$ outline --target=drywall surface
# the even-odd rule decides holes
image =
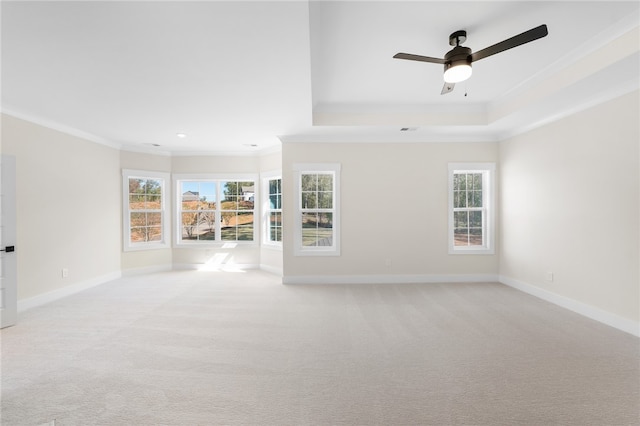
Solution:
[[[448,162],[496,162],[498,154],[497,142],[481,143],[433,143],[409,144],[355,143],[335,144],[313,143],[283,143],[283,193],[293,194],[293,166],[297,163],[341,163],[341,242],[341,255],[335,257],[293,256],[293,228],[296,201],[288,197],[284,200],[284,275],[285,282],[312,281],[353,282],[379,275],[376,279],[389,282],[411,280],[459,280],[498,276],[498,255],[448,255]]]
[[[503,279],[566,298],[631,321],[639,321],[639,258],[639,179],[639,101],[637,91],[500,143],[501,233],[500,274]]]
[[[118,150],[3,114],[2,119],[2,153],[16,156],[17,219],[18,301],[69,287],[80,286],[103,277],[114,277],[120,272],[121,214],[120,162]],[[63,278],[62,269],[68,270],[68,276]]]

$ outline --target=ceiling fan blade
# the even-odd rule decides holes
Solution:
[[[548,34],[547,26],[544,24],[539,26],[486,48],[476,52],[471,55],[472,62],[474,62],[487,57],[501,52],[527,43],[544,37]]]
[[[441,92],[441,96],[442,95],[452,92],[455,86],[455,83],[449,83],[445,82],[443,88]]]
[[[446,63],[444,59],[429,57],[424,56],[405,53],[397,53],[397,54],[393,56],[393,58],[410,60],[426,62],[441,64],[442,64]]]

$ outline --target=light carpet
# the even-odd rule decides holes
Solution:
[[[389,285],[281,285],[280,278],[263,272],[208,272],[182,271],[119,279],[21,314],[17,326],[1,331],[2,425],[151,425],[634,425],[640,423],[640,339],[496,283]]]

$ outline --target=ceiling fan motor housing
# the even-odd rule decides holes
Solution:
[[[471,65],[471,57],[472,51],[470,48],[461,46],[456,46],[445,55],[445,60],[444,69],[445,73],[449,68],[460,65]]]

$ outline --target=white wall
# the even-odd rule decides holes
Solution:
[[[639,221],[639,100],[637,91],[535,130],[500,143],[501,230],[500,275],[505,282],[560,303],[573,306],[595,318],[601,310],[605,320],[621,325],[639,323],[640,278]],[[547,281],[547,272],[553,272],[553,281]]]
[[[496,162],[498,157],[497,143],[466,143],[380,144],[373,143],[331,144],[283,144],[283,193],[293,194],[293,163],[326,162],[341,163],[341,257],[295,257],[293,253],[294,200],[289,196],[284,199],[284,225],[285,229],[284,266],[285,282],[304,282],[316,280],[326,282],[356,282],[361,279],[394,282],[415,279],[423,280],[497,279],[498,255],[449,255],[447,238],[448,214],[448,186],[447,175],[449,162]]]
[[[16,156],[17,215],[18,301],[53,292],[67,287],[80,286],[117,276],[120,272],[121,214],[119,151],[7,115],[2,114],[2,153]],[[62,278],[62,268],[68,268],[68,278]]]

